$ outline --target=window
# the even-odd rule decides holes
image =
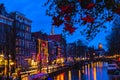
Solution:
[[[19,39],[16,39],[16,45],[19,45]]]
[[[20,36],[20,32],[17,32],[16,36]]]
[[[0,18],[0,22],[3,22],[3,20],[4,19]]]
[[[29,31],[29,27],[27,25],[26,27],[26,31]]]
[[[21,46],[24,46],[24,40],[21,40]]]
[[[18,29],[20,25],[19,22],[16,22],[16,26]]]
[[[21,48],[19,48],[19,54],[21,54]]]
[[[19,53],[19,49],[17,47],[16,49],[16,54],[18,54]]]

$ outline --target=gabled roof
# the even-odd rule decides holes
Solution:
[[[35,32],[33,33],[32,33],[34,37],[39,37],[40,33],[39,35],[39,32]]]
[[[48,40],[47,34],[46,34],[39,32],[36,32],[32,33],[32,35],[33,37],[45,40]]]
[[[50,35],[49,34],[48,39],[51,40],[59,42],[61,41],[62,37],[59,33],[58,35]]]

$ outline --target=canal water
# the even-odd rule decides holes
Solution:
[[[89,64],[88,64],[82,67],[77,69],[73,69],[62,73],[53,77],[49,77],[48,80],[120,80],[120,77],[118,76],[109,75],[107,72],[107,63],[103,62],[97,62]]]

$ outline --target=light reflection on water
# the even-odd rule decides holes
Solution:
[[[51,77],[47,80],[120,80],[120,77],[112,77],[107,74],[107,63],[99,62],[95,62],[97,63],[92,63],[84,66],[83,65],[82,70],[78,69],[73,69],[65,72],[53,77],[52,79]]]
[[[68,80],[71,80],[71,71],[68,71]]]

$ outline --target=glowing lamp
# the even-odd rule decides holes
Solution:
[[[45,47],[46,45],[46,43],[44,41],[42,44],[42,47]]]
[[[99,49],[102,49],[102,45],[101,42],[98,46]]]

